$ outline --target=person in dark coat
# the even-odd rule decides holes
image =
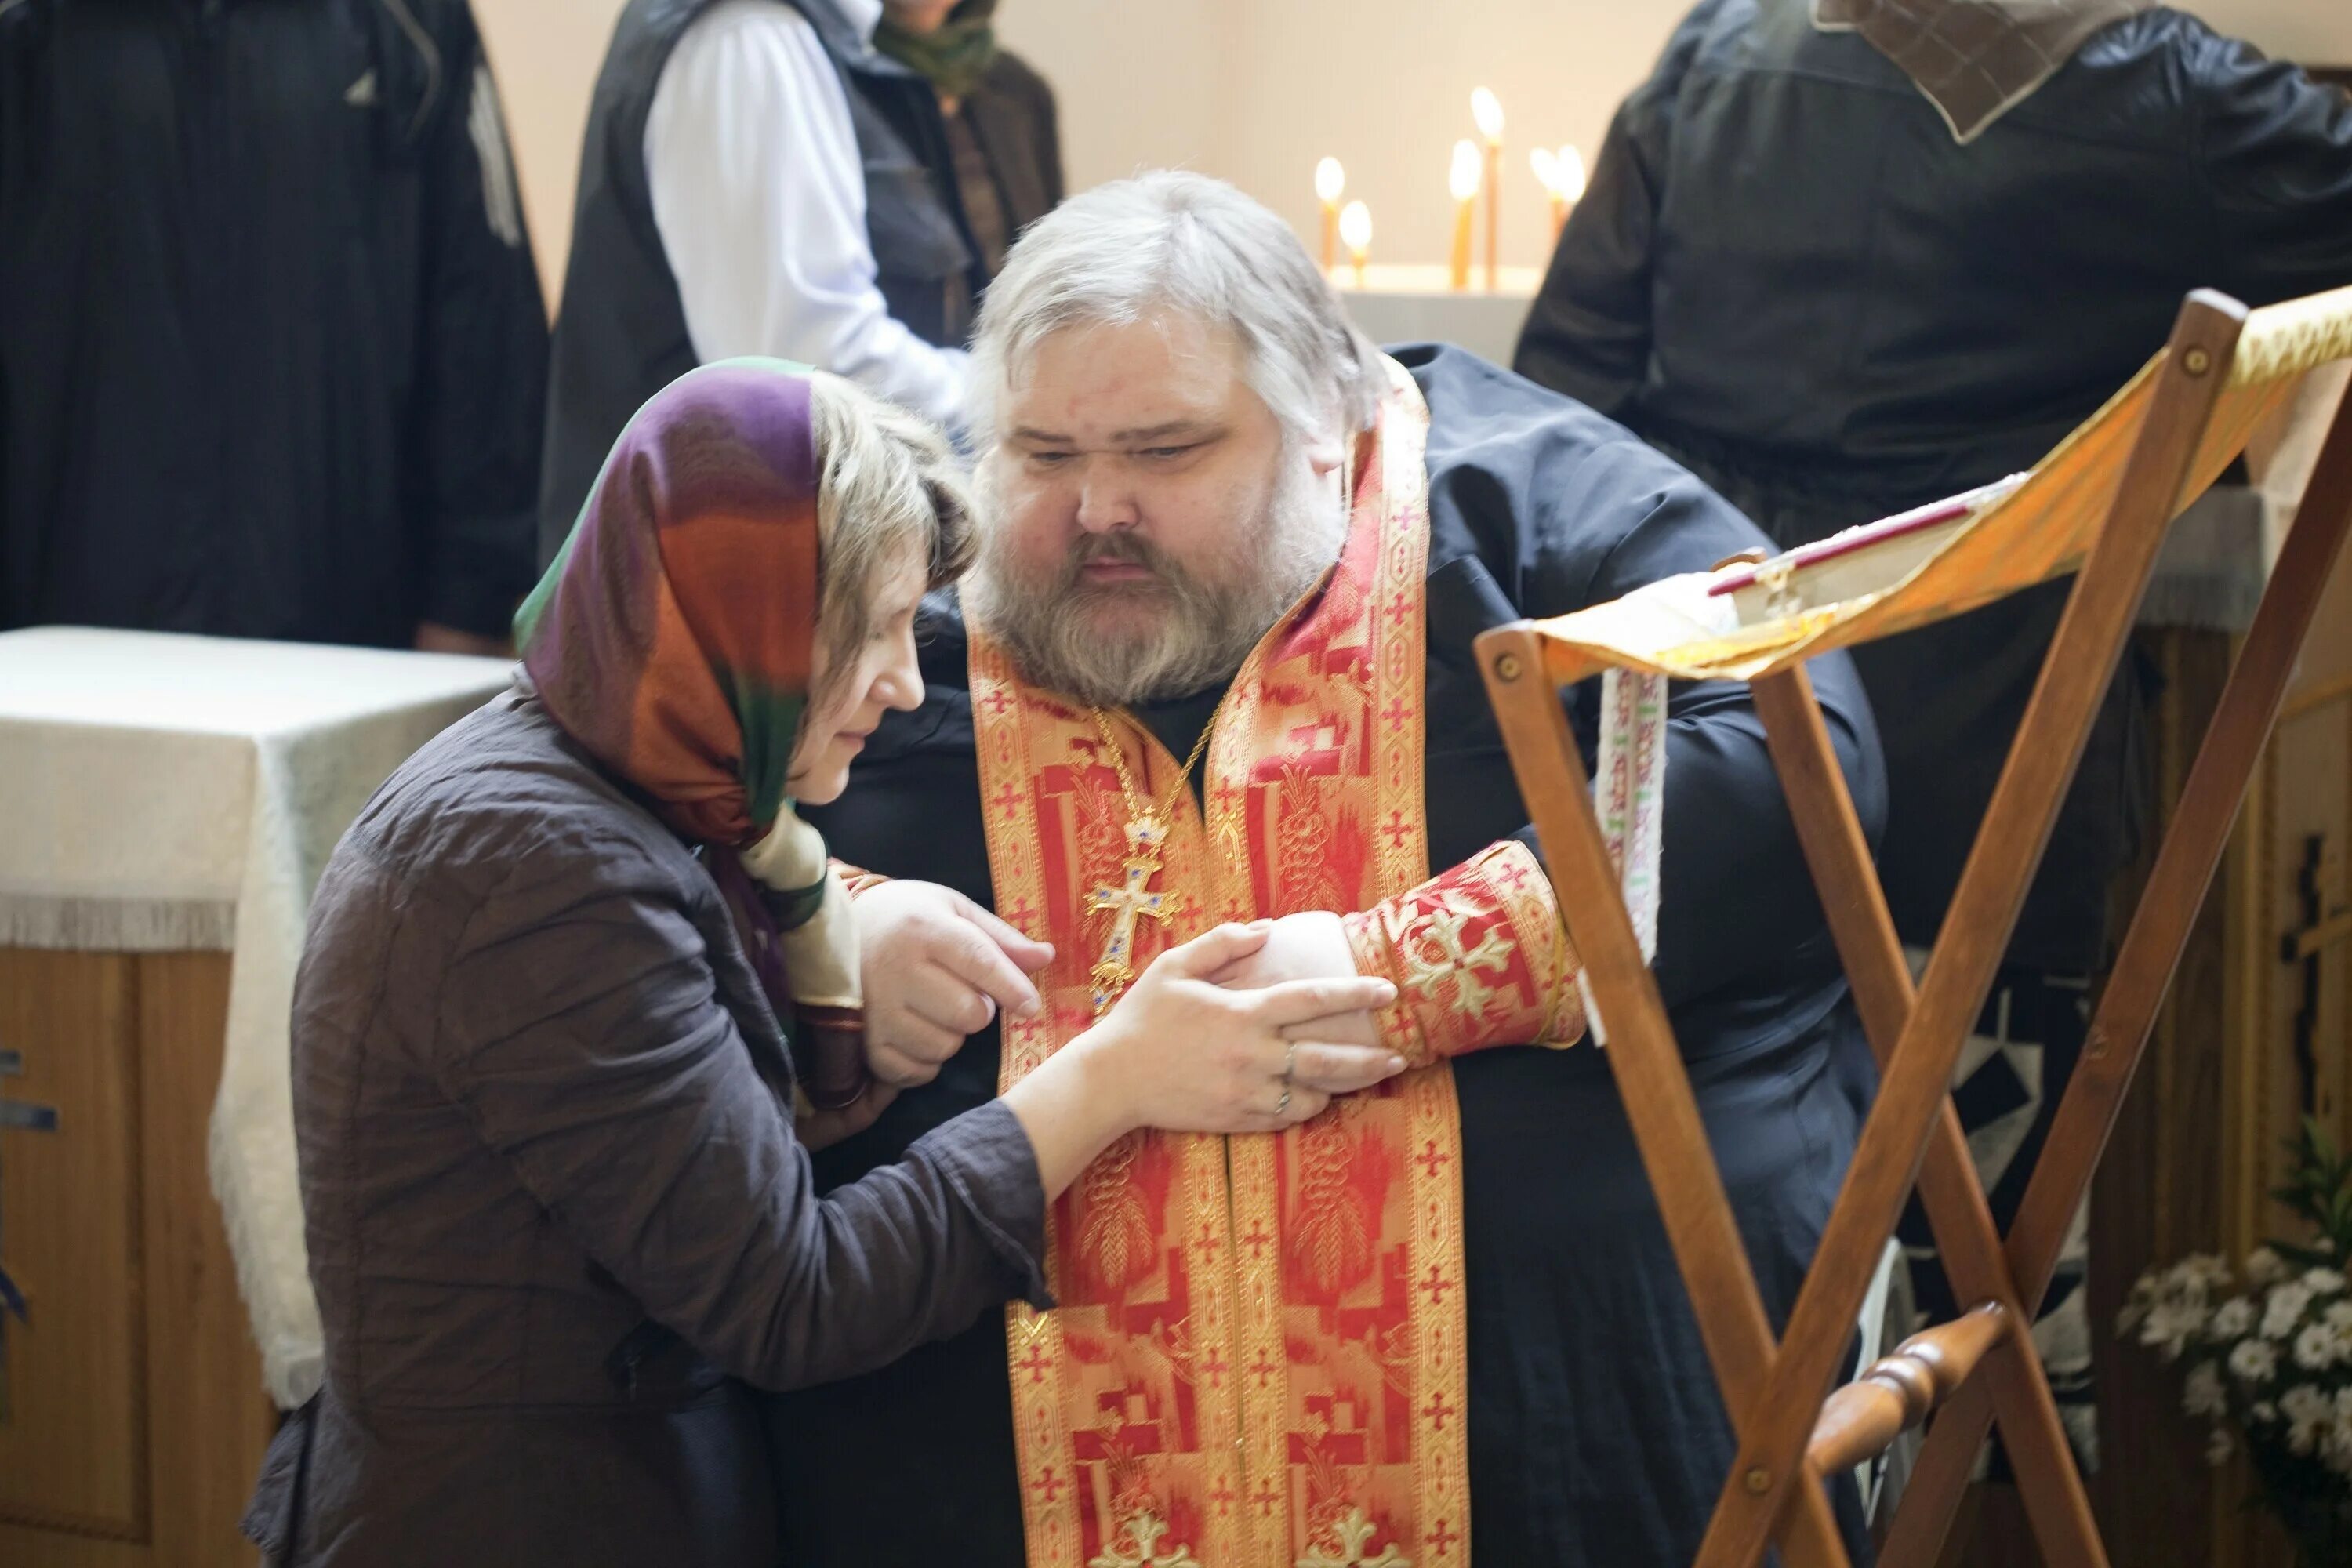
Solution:
[[[1161,172],[1075,195],[1016,244],[977,332],[983,568],[924,612],[922,707],[888,719],[820,822],[836,852],[875,872],[923,880],[1059,943],[1048,996],[1085,995],[1088,962],[1117,928],[1068,896],[1069,863],[1116,869],[1123,776],[1083,760],[1115,735],[1181,855],[1149,889],[1214,910],[1227,896],[1282,900],[1268,962],[1402,970],[1448,1017],[1380,1016],[1414,1040],[1415,1091],[1445,1110],[1406,1148],[1358,1099],[1307,1134],[1225,1141],[1197,1205],[1154,1194],[1182,1227],[1108,1308],[1079,1248],[1126,1179],[1104,1161],[1059,1221],[1055,1280],[1072,1279],[1050,1336],[993,1315],[883,1370],[772,1401],[788,1555],[806,1563],[940,1563],[1016,1568],[1046,1541],[1105,1553],[1213,1561],[1237,1495],[1301,1556],[1326,1553],[1352,1507],[1370,1521],[1361,1555],[1549,1568],[1683,1568],[1734,1457],[1733,1436],[1606,1055],[1581,1035],[1572,973],[1521,988],[1500,978],[1558,940],[1558,915],[1472,649],[1490,626],[1577,610],[1764,542],[1732,506],[1608,418],[1450,346],[1370,347],[1286,224],[1228,185]],[[1655,971],[1768,1310],[1788,1310],[1850,1158],[1869,1056],[1746,688],[1710,682],[1671,690]],[[818,1155],[819,1186],[846,1190],[998,1093],[1038,1034],[908,964],[887,984],[912,1010],[869,988],[870,1040],[940,1064],[865,1131]],[[1263,1367],[1184,1309],[1254,1258],[1345,1270],[1349,1243],[1307,1244],[1316,1189],[1335,1180],[1392,1194],[1428,1168],[1433,1230],[1458,1240],[1460,1276],[1390,1264],[1390,1291],[1362,1259],[1421,1246],[1367,1198],[1354,1256],[1368,1272],[1328,1309],[1299,1301]],[[1811,665],[1835,751],[1868,832],[1882,820],[1883,783],[1873,721],[1848,659]],[[1373,907],[1344,901],[1366,856],[1409,846],[1433,879]],[[921,952],[917,885],[897,882],[901,902],[860,929],[870,947]],[[1466,1362],[1436,1372],[1414,1363],[1415,1331],[1452,1332],[1440,1304],[1465,1312]],[[1596,680],[1561,694],[1589,769],[1602,708]],[[1251,1441],[1238,1466],[1208,1440],[1237,1385]],[[1506,921],[1482,889],[1501,882],[1527,901]],[[1059,1387],[1063,1420],[1038,1418],[1036,1390]],[[1293,1173],[1272,1203],[1249,1172]],[[1427,1466],[1460,1479],[1430,1500]],[[1332,1135],[1370,1142],[1334,1163]]]
[[[955,431],[963,422],[966,337],[976,306],[1013,237],[1061,199],[1063,174],[1054,97],[1045,81],[993,38],[994,0],[632,0],[620,19],[591,104],[554,363],[541,503],[541,557],[549,557],[572,524],[609,441],[646,396],[694,364],[739,354],[777,355],[837,373]]]
[[[1988,483],[2032,466],[2159,349],[2188,290],[2210,285],[2256,306],[2352,282],[2352,101],[2181,12],[2131,0],[1705,0],[1678,26],[1654,73],[1621,107],[1550,265],[1515,356],[1519,372],[1611,416],[1675,457],[1789,547]],[[1997,1216],[2008,1223],[2080,1047],[2092,984],[2110,960],[2106,896],[2147,812],[2147,678],[2128,655],[2102,709],[1986,1010],[1958,1103],[1971,1130],[2006,1120],[1985,1173]],[[1890,802],[1880,869],[1903,940],[1919,949],[1934,942],[2071,585],[2055,583],[1958,619],[1854,650],[1885,744]],[[2078,1448],[2094,1452],[2082,1247],[2063,1261],[2039,1335]],[[1933,1266],[1917,1270],[1922,1306],[1946,1317],[1954,1304]],[[1930,1239],[1915,1208],[1905,1238],[1923,1249]]]
[[[750,1385],[780,1389],[871,1370],[1013,1296],[1050,1305],[1038,1267],[1046,1205],[1103,1146],[1141,1124],[1227,1131],[1284,1124],[1392,1070],[1379,1049],[1319,1042],[1330,1014],[1386,1004],[1394,987],[1370,980],[1224,990],[1202,978],[1265,944],[1266,929],[1226,924],[1157,964],[1125,1004],[1013,1094],[948,1122],[857,1184],[820,1196],[793,1117],[796,1089],[810,1089],[810,1025],[840,1025],[857,1000],[858,955],[840,877],[792,803],[829,800],[881,715],[919,700],[911,625],[921,592],[954,574],[969,549],[961,488],[941,437],[836,380],[752,360],[698,369],[656,397],[625,433],[583,525],[518,618],[524,677],[404,764],[342,838],[318,888],[292,1013],[296,1111],[309,1254],[325,1331],[325,1384],[271,1446],[246,1528],[280,1565],[773,1568],[776,1511]],[[812,1145],[872,1121],[891,1092],[879,1085],[800,1124]],[[1000,967],[1046,956],[1008,931]]]
[[[511,615],[536,575],[532,520],[546,374],[547,323],[491,73],[466,0],[326,0],[290,5],[244,0],[0,0],[0,629],[45,623],[479,652],[502,651]]]

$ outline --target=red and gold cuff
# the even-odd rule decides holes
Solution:
[[[1537,1043],[1564,1047],[1582,1037],[1586,1023],[1576,981],[1580,967],[1546,875],[1531,853],[1517,840],[1504,840],[1442,875],[1370,910],[1341,917],[1359,973],[1388,978],[1397,986],[1400,1000],[1379,1015],[1381,1041],[1417,1066],[1493,1046]]]

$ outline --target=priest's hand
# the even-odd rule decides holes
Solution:
[[[1250,989],[1292,981],[1356,977],[1359,972],[1339,915],[1324,911],[1306,911],[1273,920],[1265,945],[1222,968],[1214,977],[1216,984]],[[1380,1042],[1374,1015],[1368,1009],[1318,1021],[1313,1026],[1314,1039],[1370,1047]]]
[[[856,899],[868,1068],[880,1083],[905,1089],[930,1081],[967,1038],[1003,1013],[1026,1017],[1042,1004],[1029,975],[1053,960],[1053,946],[1031,939],[957,891],[933,883],[894,879],[873,887]]]

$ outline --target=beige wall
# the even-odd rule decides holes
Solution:
[[[551,310],[560,289],[587,104],[608,37],[624,0],[473,0],[500,89],[526,213]]]
[[[1375,220],[1374,252],[1388,261],[1442,261],[1452,217],[1444,181],[1452,142],[1471,132],[1467,95],[1481,83],[1496,90],[1507,111],[1503,259],[1538,264],[1547,242],[1543,199],[1526,162],[1528,146],[1572,141],[1591,153],[1618,100],[1646,73],[1685,0],[1003,0],[1003,36],[1054,81],[1060,98],[1066,162],[1074,188],[1160,164],[1189,166],[1234,180],[1312,237],[1317,221],[1310,171],[1323,154],[1340,156]],[[582,124],[595,71],[621,0],[474,0],[500,79],[533,237],[553,302],[567,243]],[[2352,64],[2352,5],[2343,0],[2207,0],[2200,14],[2282,58]]]

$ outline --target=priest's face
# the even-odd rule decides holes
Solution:
[[[1130,323],[1075,326],[1045,337],[998,405],[999,442],[981,466],[980,559],[965,593],[975,617],[1031,681],[1090,703],[1121,705],[1190,694],[1230,678],[1258,640],[1336,560],[1345,528],[1338,493],[1339,442],[1290,434],[1246,382],[1239,342],[1187,317],[1164,312]]]
[[[811,680],[811,700],[801,724],[786,778],[786,793],[796,802],[821,805],[837,799],[845,786],[850,766],[887,710],[913,710],[920,705],[923,690],[913,634],[914,616],[927,584],[926,561],[911,553],[896,570],[881,576],[865,644],[851,652],[845,669],[822,623],[816,628]]]

